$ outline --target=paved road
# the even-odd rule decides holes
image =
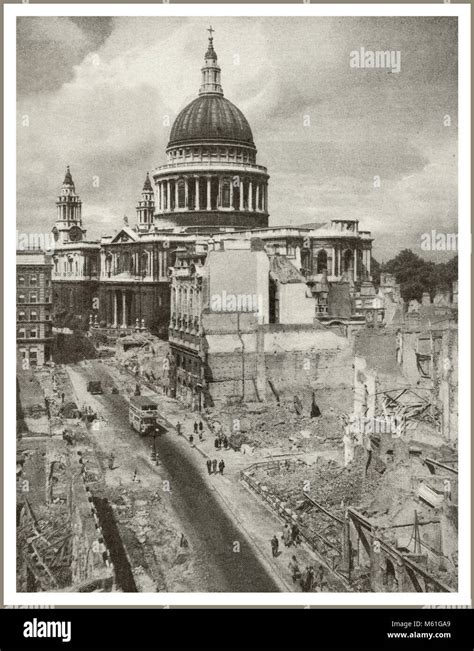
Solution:
[[[178,518],[196,556],[206,585],[205,590],[211,592],[276,592],[280,590],[255,551],[226,511],[203,475],[204,461],[190,448],[188,443],[173,430],[157,439],[157,449],[161,462],[160,475],[169,479],[171,490],[170,498],[172,507]],[[74,370],[82,376],[84,383],[91,379],[101,379],[106,388],[103,395],[95,396],[116,432],[117,441],[130,443],[130,455],[150,455],[151,439],[142,438],[128,426],[128,404],[124,396],[111,393],[111,380],[105,364],[93,362],[90,366],[83,368],[75,365]]]

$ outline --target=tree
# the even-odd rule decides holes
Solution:
[[[381,266],[379,262],[373,257],[371,257],[371,264],[370,268],[371,272],[371,276],[373,281],[377,288],[380,284],[380,280]]]
[[[446,263],[436,264],[432,261],[428,261],[417,255],[409,249],[404,249],[391,260],[381,266],[381,270],[393,274],[400,285],[401,296],[406,301],[414,299],[421,301],[423,292],[429,292],[432,300],[438,290],[452,290],[452,284],[458,277],[457,255]]]

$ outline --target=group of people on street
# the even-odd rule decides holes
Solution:
[[[213,459],[212,462],[210,458],[206,462],[208,473],[209,475],[213,474],[217,474],[217,467],[219,470],[219,474],[223,475],[224,470],[225,466],[223,459],[222,458],[218,464],[217,459]]]
[[[199,437],[199,441],[201,442],[203,441],[204,425],[201,419],[199,422],[195,421],[193,427],[193,432],[189,435],[188,439],[191,446],[194,442],[195,435]],[[178,435],[182,435],[182,425],[180,421],[178,421],[175,427]]]
[[[215,438],[214,445],[216,450],[223,448],[227,450],[229,446],[229,442],[227,436],[223,435],[220,435]]]
[[[198,434],[200,442],[201,441],[203,440],[203,434],[204,426],[202,420],[200,420],[199,423],[196,420],[194,423],[194,435]]]
[[[303,592],[312,592],[319,589],[320,591],[325,582],[325,574],[323,566],[320,564],[316,572],[313,566],[306,566],[303,573],[300,568],[296,557],[294,554],[288,566],[291,572],[293,583],[297,583],[298,582]]]
[[[290,547],[293,545],[297,546],[301,544],[301,539],[299,530],[297,525],[293,524],[291,527],[286,523],[282,536],[282,540],[286,547]]]
[[[320,564],[316,572],[313,566],[308,565],[301,571],[297,558],[294,554],[288,565],[291,572],[293,583],[298,582],[303,592],[309,592],[321,590],[326,581],[324,567]],[[291,527],[286,524],[281,538],[286,547],[293,545],[297,546],[301,544],[301,538],[299,530],[295,523]],[[279,546],[279,540],[275,534],[270,541],[272,554],[272,558],[276,558],[280,555]]]

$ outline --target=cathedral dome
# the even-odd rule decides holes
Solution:
[[[240,110],[222,95],[215,93],[207,93],[199,96],[182,110],[177,117],[172,127],[168,148],[172,147],[200,142],[220,142],[233,143],[255,148],[253,137],[248,121]]]

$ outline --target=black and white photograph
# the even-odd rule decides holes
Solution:
[[[132,5],[109,5],[109,16],[84,5],[18,6],[9,31],[16,61],[7,151],[11,220],[4,277],[12,285],[4,319],[11,320],[6,408],[11,410],[5,471],[12,555],[9,570],[17,603],[152,604],[195,603],[201,597],[228,603],[361,604],[467,604],[469,536],[469,217],[462,150],[460,52],[461,8],[440,4],[437,12],[332,14],[301,6],[295,12],[219,11],[214,6],[150,6],[145,15]]]

